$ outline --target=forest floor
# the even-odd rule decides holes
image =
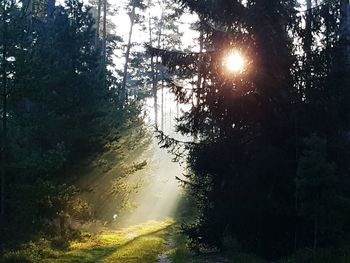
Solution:
[[[59,238],[50,240],[42,239],[27,243],[17,250],[6,252],[0,260],[0,263],[269,263],[251,254],[247,254],[228,250],[225,252],[203,252],[199,254],[195,254],[188,249],[188,240],[181,232],[177,223],[170,219],[162,221],[151,221],[141,224],[129,227],[113,229],[109,228],[99,229],[96,233],[87,232],[83,232],[79,238],[73,241],[66,242]],[[293,256],[275,261],[277,263],[350,263],[350,258],[346,256],[335,259],[331,254],[327,255],[320,253],[320,255],[300,253]]]
[[[173,220],[167,220],[162,222],[152,221],[131,227],[115,230],[105,230],[98,234],[91,236],[88,234],[79,241],[75,241],[70,243],[67,251],[56,251],[42,260],[43,263],[71,263],[75,262],[90,263],[152,263],[161,261],[161,256],[168,250],[168,239],[174,225]]]
[[[75,241],[71,241],[64,246],[60,246],[59,240],[39,240],[31,243],[19,250],[6,253],[3,259],[0,259],[2,263],[14,262],[27,263],[37,262],[44,263],[226,263],[230,262],[241,263],[263,262],[249,259],[244,257],[234,258],[213,253],[208,253],[200,255],[193,255],[187,247],[188,240],[180,233],[179,228],[173,220],[170,219],[162,221],[150,221],[146,223],[119,229],[105,229],[95,234],[87,233],[82,233],[81,238]]]
[[[31,243],[21,249],[16,251],[8,252],[0,262],[31,262],[54,263],[108,263],[112,262],[117,263],[150,263],[159,262],[166,263],[167,258],[165,254],[169,248],[169,241],[170,237],[174,231],[174,221],[169,219],[161,222],[157,221],[150,221],[146,223],[130,227],[119,229],[105,229],[96,234],[87,233],[83,233],[78,240],[69,242],[65,246],[57,240],[40,240]]]

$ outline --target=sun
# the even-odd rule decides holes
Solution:
[[[225,59],[224,64],[228,71],[236,73],[241,72],[244,70],[245,66],[246,63],[244,58],[240,53],[236,52],[231,52]]]

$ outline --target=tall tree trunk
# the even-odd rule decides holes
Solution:
[[[1,169],[1,216],[4,216],[5,212],[5,198],[6,168],[6,164],[7,142],[7,91],[8,93],[7,88],[5,63],[3,58],[3,79],[2,100],[2,139],[1,160],[1,164],[2,162]]]
[[[179,116],[179,103],[177,100],[176,107],[176,117],[178,120]]]
[[[158,84],[159,71],[158,67],[155,72],[155,76],[154,95],[154,102],[156,114],[156,119],[158,119],[158,96],[157,98],[158,92],[157,88]],[[161,48],[161,44],[163,29],[163,21],[164,11],[162,7],[161,11],[160,23],[159,26],[157,44],[157,48],[159,49]],[[164,104],[164,96],[163,91],[164,93],[163,87],[164,89],[164,83],[162,78],[162,86],[161,90],[162,94],[161,115],[161,128],[163,131],[164,125],[164,108],[163,110]],[[157,65],[159,65],[159,57],[156,58]],[[163,7],[164,2],[162,0],[160,3],[161,8],[162,6]]]
[[[106,82],[106,73],[107,55],[106,51],[107,39],[107,0],[104,0],[103,5],[103,21],[102,38],[102,69],[103,83],[105,86]]]
[[[107,34],[107,0],[104,0],[103,9],[103,28],[102,32],[103,36],[103,58],[105,61],[106,55],[106,46],[107,38],[106,40]]]
[[[8,39],[7,32],[7,21],[6,23],[7,18],[6,1],[3,1],[3,16],[2,14],[3,30],[2,35],[4,43],[3,42],[2,63],[2,121],[2,134],[1,139],[2,137],[1,161],[1,192],[0,203],[1,207],[0,212],[2,222],[4,221],[5,211],[5,197],[6,185],[5,187],[6,181],[6,168],[7,146],[7,98],[8,94],[7,81],[7,59],[6,61],[7,53],[7,44],[8,46],[7,39]]]
[[[101,10],[102,0],[98,0],[97,7],[97,13],[96,28],[95,45],[97,46],[99,44],[99,40],[100,26],[101,14]]]
[[[204,36],[202,26],[202,21],[200,21],[199,28],[200,33],[199,40],[199,51],[200,55],[198,59],[199,59],[198,64],[198,78],[196,87],[196,91],[194,95],[193,96],[193,100],[195,97],[196,101],[196,105],[193,103],[192,102],[193,107],[197,107],[197,110],[199,110],[200,104],[200,97],[201,91],[203,84],[203,77],[202,75],[203,71],[203,67],[202,56],[204,45]],[[198,117],[196,116],[194,116],[194,127],[198,127]],[[198,137],[196,132],[194,135],[194,141],[197,141]]]
[[[341,40],[343,44],[344,51],[344,55],[346,59],[347,68],[349,69],[350,67],[350,5],[349,0],[341,0]]]
[[[158,111],[157,92],[157,78],[155,70],[154,60],[154,56],[152,54],[151,59],[151,66],[152,86],[152,90],[154,101],[154,117],[155,127],[158,128]],[[150,10],[149,13],[149,45],[152,46],[153,46],[152,30],[151,15]],[[151,0],[149,0],[148,3],[149,9],[151,6]]]
[[[121,90],[121,98],[122,102],[125,102],[127,98],[127,92],[126,88],[127,76],[129,59],[131,46],[131,42],[133,29],[135,17],[136,0],[132,0],[132,9],[130,17],[130,23],[131,21],[128,39],[128,42],[125,57],[125,61],[124,68],[122,85]]]
[[[198,63],[198,76],[197,87],[196,98],[197,102],[197,106],[199,106],[200,92],[202,85],[202,73],[203,69],[202,68],[203,64],[201,60],[202,59],[201,54]],[[204,45],[204,40],[203,31],[200,27],[199,45],[199,53],[202,54]]]
[[[164,131],[164,104],[165,106],[164,101],[164,81],[162,78],[161,87],[161,130]]]
[[[319,217],[315,216],[314,221],[314,238],[313,247],[313,251],[316,252],[318,240],[318,218]]]
[[[310,93],[311,85],[311,66],[310,68],[311,62],[311,57],[312,37],[312,1],[310,0],[306,0],[307,9],[306,14],[306,26],[305,28],[306,32],[304,42],[305,62],[305,89],[306,97],[309,91]]]
[[[32,23],[33,11],[34,0],[23,0],[22,9],[23,15],[25,16],[29,23],[30,24]]]
[[[55,0],[48,0],[47,5],[47,17],[49,18],[53,18],[55,6]]]

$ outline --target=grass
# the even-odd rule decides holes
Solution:
[[[30,263],[34,262],[51,263],[108,263],[112,262],[119,263],[149,263],[156,262],[157,258],[167,249],[167,242],[163,231],[175,223],[171,220],[167,220],[162,222],[153,221],[143,224],[115,231],[105,231],[97,235],[85,235],[81,241],[75,241],[70,243],[67,249],[54,249],[48,240],[42,240],[35,243],[30,243],[19,250],[6,253],[0,263]]]
[[[186,263],[191,262],[195,260],[195,256],[191,253],[188,247],[188,241],[179,231],[175,230],[174,231],[173,235],[174,247],[168,253],[168,257],[170,258],[173,263]]]
[[[121,247],[120,249],[116,251],[110,256],[105,259],[104,263],[149,263],[156,262],[159,256],[166,250],[167,244],[166,240],[161,237],[151,236],[146,236],[138,239],[126,246]]]
[[[88,234],[82,235],[81,240],[67,243],[62,242],[62,246],[58,246],[60,242],[49,241],[44,239],[28,243],[18,250],[7,252],[0,261],[2,263],[114,263],[154,263],[159,262],[160,255],[165,255],[170,259],[172,263],[208,263],[217,262],[226,263],[230,262],[239,263],[267,263],[253,255],[231,251],[224,252],[208,253],[197,255],[190,251],[188,247],[188,239],[181,233],[172,220],[166,220],[161,222],[155,221],[151,221],[143,224],[117,230],[103,231],[95,235]],[[314,253],[310,250],[302,250],[286,258],[283,258],[275,262],[282,263],[350,263],[349,249],[345,249],[343,253],[334,254],[331,250],[320,250]]]
[[[177,231],[175,227],[172,233],[172,238],[174,242],[174,247],[168,251],[168,256],[172,263],[210,263],[214,262],[229,263],[267,263],[253,255],[243,253],[239,253],[230,251],[226,252],[222,252],[218,251],[209,253],[195,254],[189,249],[189,241],[178,229]]]

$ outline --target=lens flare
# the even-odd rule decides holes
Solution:
[[[225,59],[225,60],[224,64],[228,71],[236,73],[241,72],[244,70],[246,62],[243,56],[237,52],[231,52]]]

